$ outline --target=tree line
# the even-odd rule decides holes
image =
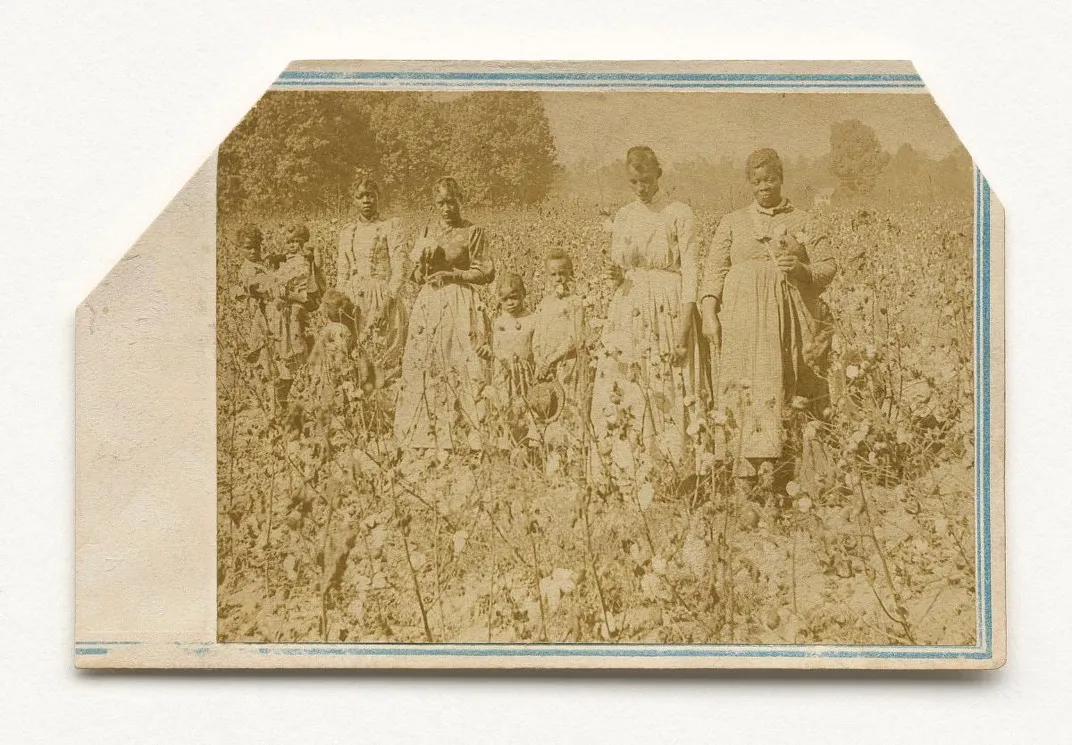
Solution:
[[[599,164],[584,160],[565,168],[559,164],[551,130],[540,95],[535,92],[478,92],[452,95],[403,92],[296,91],[267,93],[224,141],[219,154],[218,204],[221,212],[304,213],[342,213],[347,210],[354,177],[363,170],[375,175],[389,201],[403,209],[426,207],[431,183],[443,175],[453,175],[464,185],[468,203],[481,206],[534,204],[553,194],[577,201],[597,202],[610,208],[630,199],[621,161]],[[818,194],[832,191],[831,200],[853,203],[935,201],[971,198],[973,162],[962,146],[937,159],[905,143],[892,155],[883,150],[873,129],[859,120],[846,120],[831,126],[829,153],[787,160],[786,194],[795,201],[809,206]],[[666,164],[666,185],[676,198],[726,211],[745,204],[750,198],[741,163],[729,158],[702,158]]]
[[[470,204],[530,204],[544,199],[560,171],[551,130],[538,92],[480,92],[451,96],[404,92],[367,93],[304,91],[267,93],[242,120],[220,147],[218,195],[220,211],[325,212],[346,210],[355,175],[363,170],[375,175],[387,198],[403,207],[427,205],[433,181],[450,174],[465,186]]]

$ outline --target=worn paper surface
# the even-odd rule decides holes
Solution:
[[[76,663],[85,667],[782,667],[991,668],[1004,661],[1003,390],[1003,218],[1000,206],[909,64],[882,62],[591,63],[577,64],[296,62],[77,311]],[[761,344],[739,351],[771,328],[730,303],[759,302],[741,290],[742,268],[775,263],[788,235],[806,247],[813,277],[830,258],[838,271],[821,295],[833,310],[834,337],[821,395],[791,396],[780,372],[774,384],[788,420],[765,428],[751,397],[771,379]],[[785,193],[807,222],[748,210],[756,195],[744,172],[749,155],[764,146],[781,153]],[[450,173],[462,187],[461,213],[484,231],[482,253],[463,264],[420,248],[463,229],[469,253],[478,251],[471,229],[436,216],[450,190],[432,184]],[[634,145],[649,145],[663,169],[654,201],[634,201],[624,157]],[[485,318],[447,353],[422,321],[445,309]],[[779,434],[788,471],[766,478],[762,447],[734,422]],[[240,239],[249,224],[261,233],[266,281],[251,282]],[[468,343],[461,367],[477,376],[442,393],[423,373],[454,365]],[[374,179],[382,200],[372,221],[360,217],[358,167]],[[462,96],[472,90],[499,90],[505,126]],[[680,358],[671,340],[692,295],[699,303]],[[524,284],[528,311],[500,305],[514,272]],[[558,321],[583,306],[575,351],[551,360],[574,331]],[[445,394],[454,423],[401,401],[429,401]],[[307,227],[312,266],[291,246],[295,224]],[[704,295],[720,297],[721,334],[711,334]],[[336,314],[330,289],[377,323]],[[574,276],[556,285],[552,258],[570,255]],[[466,273],[443,290],[430,275],[457,269]],[[720,237],[728,253],[725,286],[717,282]],[[340,369],[325,350],[344,348]]]

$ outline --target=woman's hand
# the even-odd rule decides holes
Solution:
[[[620,285],[624,280],[624,273],[622,267],[614,263],[608,263],[604,265],[602,275],[605,282],[612,284],[616,287]]]
[[[449,283],[459,281],[461,276],[458,270],[445,270],[436,272],[428,276],[426,281],[434,287],[439,288]]]
[[[810,268],[795,255],[791,254],[784,254],[776,257],[776,264],[779,270],[790,279],[799,282],[808,282],[811,278]]]
[[[705,296],[701,303],[701,320],[702,330],[704,335],[712,345],[720,345],[721,337],[721,328],[720,321],[717,314],[718,306],[718,298],[711,296]]]
[[[484,344],[477,348],[476,352],[478,356],[482,359],[489,362],[492,358],[492,352],[491,348],[488,344]]]
[[[690,340],[695,312],[695,306],[692,302],[683,307],[682,317],[684,321],[680,326],[675,336],[675,346],[672,360],[674,364],[681,364],[688,358],[690,351]]]

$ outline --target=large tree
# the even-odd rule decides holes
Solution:
[[[846,196],[855,196],[870,193],[882,171],[890,160],[889,154],[883,151],[874,130],[858,120],[848,120],[835,123],[831,128],[830,143],[831,151],[830,171],[841,182],[839,187]]]
[[[451,130],[450,146],[445,165],[450,173],[460,180],[474,203],[535,203],[547,195],[558,171],[555,146],[541,98],[537,92],[479,92],[467,95],[449,103],[446,114]]]
[[[366,108],[332,92],[268,92],[251,110],[221,145],[219,156],[219,195],[221,208],[242,207],[265,210],[315,209],[336,208],[345,197],[353,171],[371,160],[373,141],[369,134],[369,120]]]
[[[428,204],[430,184],[439,176],[454,175],[476,204],[533,203],[546,197],[558,172],[554,142],[540,96],[530,92],[491,92],[445,97],[413,92],[332,92],[272,92],[263,97],[221,146],[219,165],[219,202],[222,210],[247,209],[263,211],[324,210],[345,211],[355,173],[362,170],[372,173],[384,187],[389,198],[410,206]]]

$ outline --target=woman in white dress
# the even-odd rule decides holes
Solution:
[[[592,394],[591,417],[599,457],[594,467],[604,468],[608,459],[629,478],[646,463],[660,457],[676,466],[684,466],[689,434],[688,396],[695,396],[706,382],[699,338],[696,305],[698,259],[693,211],[685,204],[671,200],[660,188],[661,167],[653,151],[644,145],[629,149],[626,160],[629,183],[637,199],[619,210],[614,219],[610,262],[605,270],[605,280],[616,286],[608,311]]]

